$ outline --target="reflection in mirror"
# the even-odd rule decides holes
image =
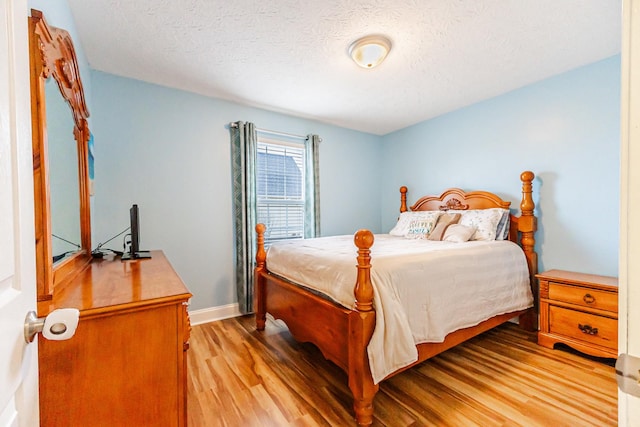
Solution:
[[[79,193],[77,145],[74,136],[74,120],[69,106],[63,98],[56,81],[51,77],[45,82],[46,115],[48,146],[48,163],[50,194],[50,207],[52,238],[52,247],[53,263],[59,261],[81,249],[80,204]]]

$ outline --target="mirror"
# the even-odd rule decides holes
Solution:
[[[55,292],[91,262],[91,248],[88,161],[88,140],[90,135],[87,120],[89,114],[86,105],[75,52],[71,38],[66,31],[48,25],[41,11],[32,10],[29,22],[32,108],[33,158],[36,253],[38,311],[40,316],[48,314],[47,301],[52,301]]]
[[[46,112],[50,203],[52,258],[54,265],[81,249],[80,207],[78,173],[78,158],[76,144],[74,140],[74,121],[69,107],[63,98],[54,79],[50,76],[45,83]]]

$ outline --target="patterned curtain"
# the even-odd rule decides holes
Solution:
[[[257,135],[254,123],[239,122],[232,123],[230,130],[231,134],[232,171],[233,179],[233,201],[234,217],[236,285],[240,311],[245,314],[253,312],[253,270],[255,265],[256,239],[255,235],[256,217],[256,155]]]
[[[257,132],[253,123],[239,121],[231,124],[231,143],[233,186],[234,230],[235,240],[234,246],[236,274],[235,274],[237,294],[240,311],[245,314],[253,312],[254,270],[255,264],[256,242],[255,232],[257,196],[256,184],[257,142]],[[320,236],[319,172],[319,145],[321,140],[318,135],[309,135],[305,143],[306,163],[305,191],[307,195],[305,203],[305,224],[304,237],[308,238]]]
[[[307,171],[305,179],[305,191],[307,195],[305,203],[305,230],[304,237],[307,238],[317,237],[321,235],[320,230],[320,208],[319,185],[319,147],[321,140],[319,136],[311,134],[307,138],[305,145]]]

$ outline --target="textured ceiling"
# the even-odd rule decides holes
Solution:
[[[619,53],[621,40],[621,0],[198,0],[69,0],[83,48],[91,67],[97,70],[333,124],[375,134],[384,134],[569,70]],[[394,46],[385,63],[369,71],[356,66],[347,55],[348,46],[353,40],[372,33],[386,34]]]

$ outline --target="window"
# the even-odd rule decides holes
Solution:
[[[264,223],[267,227],[265,242],[266,247],[276,240],[299,239],[304,237],[305,225],[305,145],[264,138],[259,133],[257,146],[256,173],[256,218],[258,223]]]
[[[312,134],[303,136],[257,129],[253,123],[239,121],[230,124],[234,221],[234,234],[235,276],[239,307],[241,313],[250,313],[253,309],[253,278],[256,250],[256,223],[266,224],[265,245],[270,245],[275,241],[316,237],[320,235],[319,175],[319,152],[320,136]]]

